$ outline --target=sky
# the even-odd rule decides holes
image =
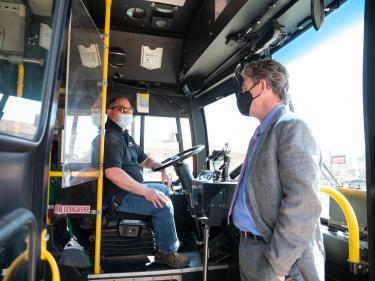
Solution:
[[[290,75],[290,92],[296,113],[300,115],[309,123],[317,137],[324,152],[336,155],[348,153],[357,154],[364,150],[363,108],[362,101],[363,96],[362,79],[363,41],[363,18],[364,0],[351,0],[344,4],[342,8],[334,12],[326,18],[322,30],[318,31],[311,29],[274,55],[275,59],[286,65]]]

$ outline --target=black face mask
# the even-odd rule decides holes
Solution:
[[[253,99],[251,94],[247,91],[246,92],[240,93],[236,93],[237,107],[240,113],[245,116],[249,116],[250,107]]]
[[[236,92],[236,94],[237,106],[240,113],[245,116],[249,116],[250,112],[250,107],[254,99],[258,98],[262,93],[261,91],[257,96],[253,97],[250,91],[256,86],[259,82],[255,84],[254,84],[252,88],[247,91],[240,93],[242,92]]]

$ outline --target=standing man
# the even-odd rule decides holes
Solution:
[[[179,245],[175,226],[173,205],[168,196],[169,191],[164,184],[143,184],[142,167],[153,169],[159,167],[161,164],[146,155],[141,147],[135,143],[134,139],[129,134],[127,128],[132,124],[133,116],[133,110],[128,99],[121,97],[116,97],[110,101],[107,111],[108,120],[106,124],[105,149],[104,168],[105,172],[104,187],[104,197],[107,202],[113,199],[114,195],[122,192],[124,196],[120,205],[116,210],[119,211],[151,216],[157,244],[158,250],[155,255],[155,261],[164,263],[173,268],[182,268],[188,266],[189,259],[177,253]],[[165,170],[161,170],[163,183],[168,179]]]
[[[240,232],[239,264],[242,281],[264,281],[293,280],[324,281],[324,249],[320,227],[321,204],[318,196],[321,161],[321,153],[309,127],[293,113],[286,108],[289,86],[287,69],[279,63],[270,59],[266,59],[248,63],[243,70],[243,93],[236,94],[238,110],[244,115],[258,118],[260,124],[251,140],[229,211],[229,219]]]

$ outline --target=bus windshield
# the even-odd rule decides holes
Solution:
[[[326,168],[330,171],[331,177],[325,173],[321,180],[321,184],[338,185],[351,188],[366,189],[365,149],[363,115],[362,59],[363,55],[364,0],[354,0],[345,2],[340,10],[334,11],[326,18],[322,29],[317,32],[312,28],[282,49],[274,54],[274,58],[282,63],[287,67],[290,77],[290,95],[295,112],[306,120],[313,130],[320,144]]]

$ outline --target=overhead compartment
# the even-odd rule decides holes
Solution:
[[[109,78],[129,81],[150,82],[170,84],[176,84],[179,70],[182,45],[182,39],[173,38],[140,34],[118,31],[112,31],[111,34],[109,58]]]

